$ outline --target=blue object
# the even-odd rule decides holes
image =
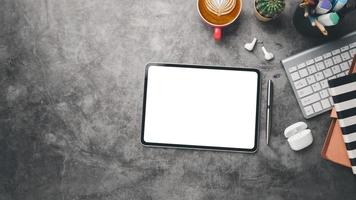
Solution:
[[[332,4],[330,0],[323,0],[319,1],[319,2],[316,7],[316,9],[315,9],[317,14],[324,14],[328,12],[332,9]]]
[[[331,10],[335,11],[338,11],[342,9],[346,4],[348,1],[349,0],[333,0],[333,9]]]
[[[312,26],[313,26],[317,25],[315,23],[315,19],[316,21],[315,17],[313,17],[309,15],[308,18]]]

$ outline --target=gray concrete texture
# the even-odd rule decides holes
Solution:
[[[319,44],[320,40],[307,38],[297,33],[292,24],[292,15],[298,1],[287,1],[286,11],[275,21],[268,23],[257,22],[253,14],[253,0],[244,0],[242,15],[237,22],[224,30],[223,40],[219,43],[213,41],[211,28],[202,23],[196,10],[196,1],[170,0],[133,1],[129,0],[59,0],[0,0],[0,200],[17,199],[35,200],[48,199],[54,200],[73,199],[77,200],[150,199],[290,199],[354,199],[356,192],[356,180],[349,169],[325,161],[319,156],[330,120],[327,113],[307,121],[314,134],[315,141],[312,146],[301,152],[292,152],[282,134],[285,127],[303,118],[279,60],[304,49]],[[259,151],[254,154],[152,148],[142,147],[140,140],[144,69],[145,64],[152,61],[230,66],[257,67],[263,74]],[[265,92],[267,79],[273,79],[275,84],[273,123],[270,146],[265,145]],[[260,39],[269,51],[275,53],[275,59],[270,62],[265,62],[260,46],[252,53],[243,50],[243,43],[251,41],[254,36]]]

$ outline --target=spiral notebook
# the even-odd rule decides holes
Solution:
[[[346,146],[347,154],[350,160],[353,173],[356,174],[356,75],[355,73],[340,78],[334,79],[329,81],[330,93],[332,95],[334,102],[334,106],[337,113],[338,121],[342,131],[344,141]]]

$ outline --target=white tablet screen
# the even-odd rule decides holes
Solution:
[[[209,147],[243,149],[250,150],[256,148],[257,126],[257,121],[259,82],[259,75],[257,70],[252,70],[228,68],[207,68],[182,65],[174,66],[164,66],[159,65],[150,65],[146,71],[146,78],[143,127],[143,143],[166,144],[169,146],[182,145],[197,147]]]

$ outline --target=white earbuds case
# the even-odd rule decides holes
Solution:
[[[310,129],[307,129],[307,124],[303,122],[298,122],[292,125],[291,125],[285,129],[284,134],[292,150],[297,151],[298,151],[305,148],[311,144],[312,144],[313,140],[312,134]]]

